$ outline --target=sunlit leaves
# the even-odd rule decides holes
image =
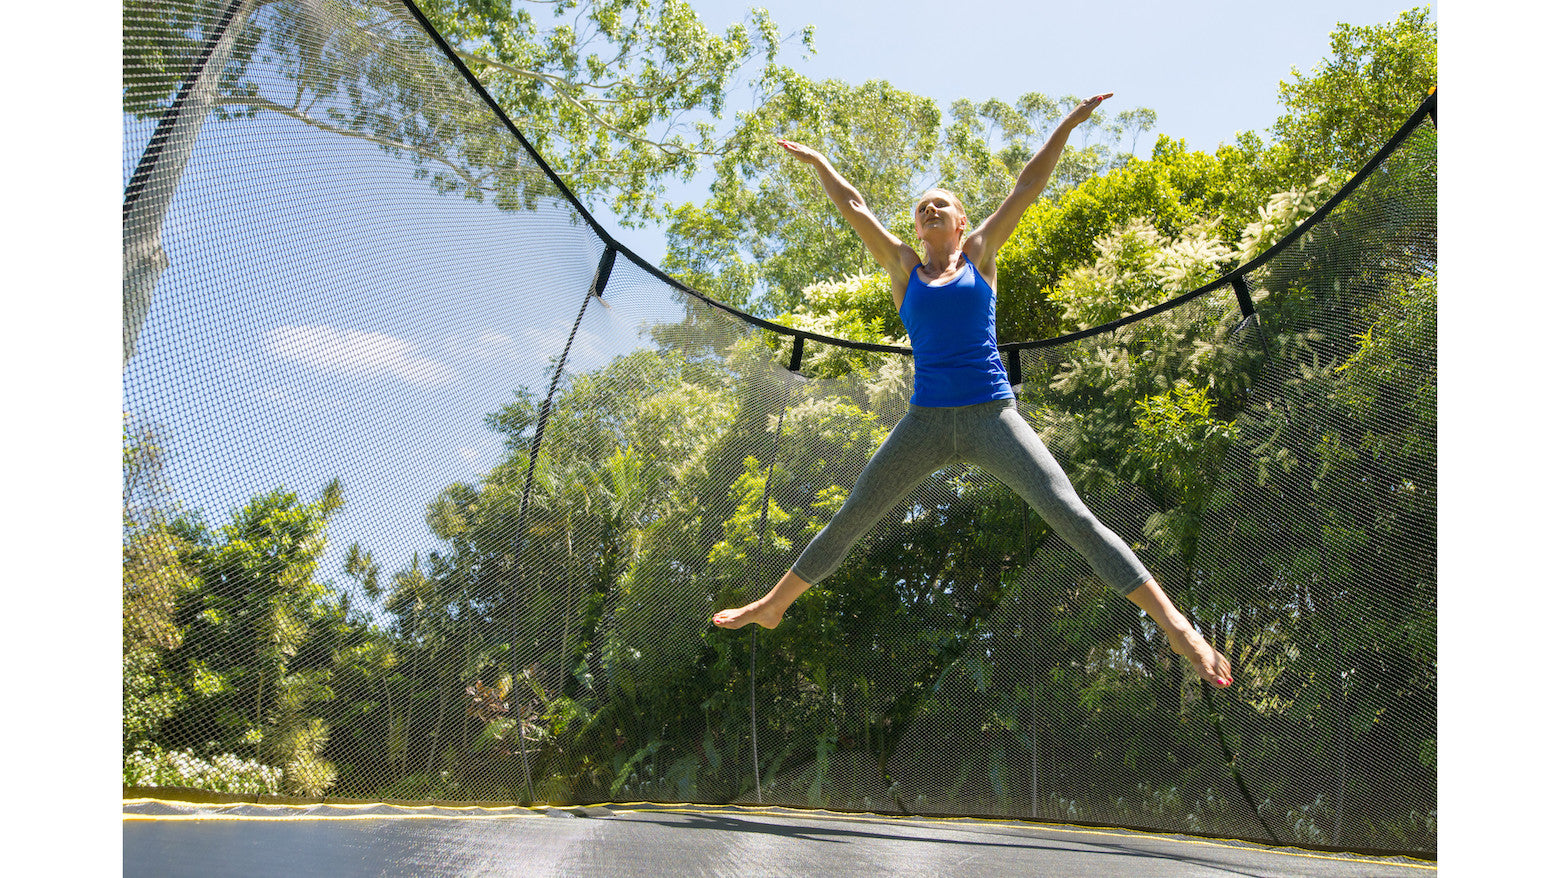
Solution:
[[[1294,69],[1291,81],[1279,82],[1278,93],[1286,112],[1272,125],[1274,134],[1284,146],[1288,161],[1302,178],[1329,172],[1352,173],[1380,148],[1436,85],[1438,76],[1437,25],[1431,18],[1430,6],[1407,9],[1389,24],[1362,27],[1341,22],[1330,36],[1330,55],[1308,73]]]
[[[530,141],[587,201],[612,195],[612,206],[624,223],[640,222],[656,214],[664,179],[688,179],[702,162],[732,149],[731,132],[718,123],[734,81],[747,69],[762,91],[785,79],[777,55],[787,41],[762,9],[722,33],[710,30],[682,0],[552,0],[539,4],[496,3],[489,0],[425,0],[419,6]],[[533,205],[546,186],[540,175],[517,173],[521,148],[410,22],[390,13],[395,7],[351,0],[319,4],[259,0],[244,5],[243,35],[222,74],[215,100],[216,118],[238,122],[268,113],[347,138],[366,141],[412,163],[416,173],[440,191],[514,208]],[[228,2],[179,3],[125,0],[125,112],[149,119],[165,111]],[[793,35],[804,52],[810,47],[810,30]]]

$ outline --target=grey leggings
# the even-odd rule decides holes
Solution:
[[[813,539],[791,568],[796,575],[813,585],[835,572],[851,547],[893,508],[932,473],[958,462],[972,463],[999,479],[1029,503],[1059,535],[1082,554],[1108,586],[1124,596],[1153,578],[1121,538],[1104,526],[1087,509],[1059,465],[1010,399],[959,407],[933,408],[912,406],[868,462],[843,506]]]

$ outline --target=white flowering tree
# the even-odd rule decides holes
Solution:
[[[155,650],[158,681],[135,699],[170,701],[170,709],[126,755],[126,782],[165,784],[182,777],[181,785],[204,786],[213,783],[238,791],[321,795],[335,783],[335,768],[323,755],[329,734],[319,706],[333,697],[328,687],[333,670],[331,657],[304,654],[305,643],[329,616],[327,588],[315,579],[315,566],[324,546],[326,519],[343,504],[341,487],[333,481],[315,503],[300,502],[296,495],[280,490],[255,498],[216,534],[187,517],[170,522],[169,531],[177,538],[179,569],[189,581],[170,608],[168,634],[139,650]],[[212,780],[229,771],[227,780]]]

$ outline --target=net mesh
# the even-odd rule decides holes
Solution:
[[[235,793],[409,801],[704,801],[1026,817],[1374,850],[1433,852],[1436,835],[1435,131],[1426,120],[1323,218],[1244,275],[1258,317],[1248,320],[1232,285],[1106,332],[1018,349],[1019,403],[1099,517],[1126,540],[1237,670],[1231,690],[1206,691],[1150,625],[1009,491],[976,468],[949,468],[920,486],[772,631],[713,629],[709,614],[767,590],[829,516],[909,402],[909,357],[805,342],[802,369],[790,370],[794,338],[692,296],[604,239],[408,7],[393,2],[127,2],[125,7],[125,783]]]

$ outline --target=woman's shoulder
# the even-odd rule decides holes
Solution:
[[[921,257],[908,244],[900,243],[897,254],[897,258],[893,266],[884,266],[888,271],[893,287],[901,290],[905,287],[921,265]]]
[[[961,248],[962,253],[965,260],[995,292],[997,274],[995,252],[989,252],[973,239],[966,239]]]
[[[891,294],[896,310],[902,308],[909,285],[921,264],[920,256],[907,244],[900,242],[897,254],[897,262],[891,267],[885,266],[888,270]]]

